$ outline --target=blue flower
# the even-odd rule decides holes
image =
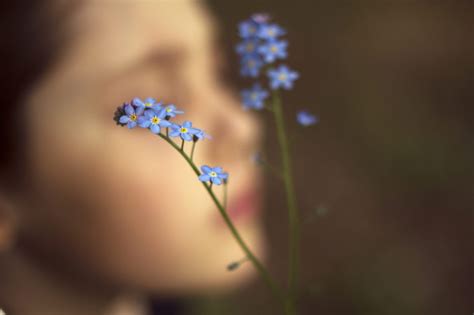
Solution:
[[[270,15],[267,13],[256,13],[251,16],[251,19],[257,23],[261,24],[266,23],[270,20]]]
[[[264,61],[267,63],[271,63],[275,61],[277,59],[283,59],[287,57],[287,53],[286,49],[288,44],[287,41],[281,40],[283,41],[279,41],[273,40],[268,42],[263,45],[259,46],[258,51],[263,57]]]
[[[268,96],[268,92],[264,89],[262,89],[260,85],[256,82],[251,89],[245,90],[242,91],[241,94],[245,110],[246,109],[256,109],[258,110],[263,109],[264,105],[264,101]]]
[[[285,34],[285,32],[283,28],[276,24],[262,24],[258,31],[258,37],[265,40],[274,40],[278,38],[280,36]]]
[[[196,135],[200,130],[192,127],[192,123],[189,121],[185,121],[182,125],[174,124],[171,125],[171,127],[170,136],[175,137],[180,137],[185,141],[192,141],[193,139],[193,135]]]
[[[250,19],[252,20],[247,20],[240,23],[239,24],[238,29],[239,27],[239,34],[241,38],[246,39],[258,36],[260,26],[259,23],[254,20]]]
[[[263,63],[260,57],[256,54],[251,54],[253,55],[247,55],[242,58],[241,65],[242,66],[241,71],[241,75],[245,77],[257,77],[259,74],[260,68],[262,67]]]
[[[236,52],[243,56],[245,55],[256,54],[258,49],[259,41],[256,39],[251,38],[253,39],[247,39],[239,43],[236,47]]]
[[[270,85],[273,90],[279,89],[281,87],[287,90],[291,89],[293,86],[293,81],[297,79],[299,76],[298,72],[293,71],[284,65],[280,65],[278,69],[272,69],[268,71],[268,76],[270,80]]]
[[[123,108],[125,115],[123,115],[119,118],[119,122],[122,124],[127,124],[128,128],[132,129],[133,128],[137,126],[137,122],[139,118],[143,113],[143,108],[139,108],[135,109],[132,105],[128,104],[125,104]]]
[[[217,185],[221,185],[223,181],[227,180],[228,178],[228,173],[224,172],[222,168],[220,167],[210,167],[206,165],[200,167],[201,168],[202,173],[199,177],[199,180],[203,182],[207,182],[209,181],[214,184]]]
[[[193,135],[193,141],[195,141],[207,139],[211,139],[213,138],[202,130],[198,129],[197,128],[198,132],[197,133]]]
[[[300,125],[305,126],[309,126],[318,123],[319,119],[315,116],[306,111],[299,111],[297,114],[297,120]]]
[[[154,134],[158,134],[160,131],[162,126],[163,127],[168,127],[172,125],[169,121],[165,120],[166,112],[164,109],[162,109],[158,111],[152,110],[147,110],[144,112],[144,116],[141,116],[138,121],[138,124],[143,128],[149,128]]]
[[[166,106],[165,110],[166,114],[166,116],[170,117],[174,117],[178,114],[183,114],[184,112],[185,111],[178,110],[175,105],[171,104],[167,106]]]
[[[140,98],[137,97],[133,99],[133,105],[138,106],[136,107],[141,107],[145,109],[153,109],[157,111],[159,111],[161,108],[162,103],[157,103],[155,99],[150,97],[146,98],[143,102]]]
[[[261,153],[259,152],[255,152],[255,153],[251,155],[251,161],[257,165],[263,165],[264,163],[264,159]]]

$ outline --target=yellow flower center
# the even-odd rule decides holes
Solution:
[[[254,45],[252,43],[248,43],[246,47],[247,52],[252,52],[254,48]]]
[[[273,29],[269,29],[267,32],[267,34],[271,37],[273,37],[275,34],[275,30]]]
[[[170,113],[172,110],[172,108],[168,108],[167,107],[166,112]]]
[[[217,177],[217,173],[213,171],[209,173],[209,176],[213,177]]]
[[[251,98],[254,102],[257,98],[257,93],[256,92],[252,92],[251,94]]]
[[[184,127],[183,127],[180,129],[181,133],[187,133],[188,131],[188,129]]]
[[[143,105],[146,107],[152,107],[153,104],[149,102],[147,102]]]
[[[132,114],[129,116],[130,120],[135,121],[137,120],[137,118],[136,114]]]
[[[283,73],[279,75],[278,78],[280,81],[285,81],[287,79],[287,75]]]
[[[255,61],[253,60],[249,60],[247,64],[248,64],[249,68],[251,68],[255,67]]]
[[[151,119],[151,122],[154,124],[159,124],[160,120],[161,122],[160,118],[159,118],[155,116]]]
[[[277,46],[273,45],[272,45],[270,49],[273,53],[277,52],[278,48],[277,50]]]

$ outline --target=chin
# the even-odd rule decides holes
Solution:
[[[228,248],[228,250],[223,256],[226,258],[215,259],[220,263],[216,263],[213,269],[208,272],[208,276],[207,280],[200,278],[203,280],[195,292],[199,294],[203,289],[206,293],[217,294],[225,294],[250,284],[254,281],[260,281],[260,277],[257,271],[251,261],[247,260],[240,264],[238,268],[232,271],[227,270],[227,265],[232,262],[243,256],[242,250],[234,240],[235,244],[232,248]],[[267,262],[267,244],[260,225],[254,225],[249,232],[242,228],[242,236],[249,246],[256,257],[264,264]]]
[[[190,296],[213,294],[228,294],[255,281],[260,281],[260,277],[252,263],[248,260],[244,262],[236,269],[232,271],[227,271],[227,265],[232,262],[238,260],[243,256],[242,251],[236,242],[232,239],[231,245],[225,246],[222,251],[212,258],[206,259],[207,263],[196,265],[191,264],[187,272],[173,275],[168,274],[167,279],[160,277],[156,281],[150,288],[153,294],[161,296]],[[243,228],[242,233],[243,238],[247,241],[250,248],[262,263],[266,263],[267,250],[266,241],[260,226],[255,226]]]

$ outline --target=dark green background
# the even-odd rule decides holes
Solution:
[[[238,60],[232,49],[237,40],[236,24],[254,12],[269,12],[288,32],[290,58],[287,63],[300,72],[301,77],[293,91],[285,93],[284,102],[292,133],[296,176],[303,221],[303,268],[300,299],[301,314],[402,315],[470,314],[474,313],[473,240],[474,132],[473,87],[474,69],[473,38],[474,2],[468,1],[221,1],[214,0],[209,3],[219,22],[221,39],[231,64],[227,75],[237,86],[244,87],[251,84],[238,78]],[[269,266],[283,282],[286,274],[287,222],[282,190],[277,181],[268,180],[266,223],[272,250]],[[204,314],[279,314],[262,283],[257,282],[231,297],[212,297],[201,307]],[[316,128],[302,129],[294,123],[295,111],[305,107],[320,116],[321,123]],[[266,153],[272,157],[277,149],[272,121],[266,117]]]
[[[406,315],[470,314],[474,312],[473,241],[474,132],[473,87],[474,70],[473,1],[208,1],[220,24],[220,37],[230,63],[227,76],[236,86],[245,87],[251,83],[238,78],[238,61],[233,51],[237,39],[236,24],[254,12],[269,12],[288,32],[290,57],[287,63],[300,72],[301,77],[293,91],[284,94],[284,102],[291,128],[295,158],[295,173],[303,220],[303,272],[300,300],[301,314]],[[268,180],[266,220],[272,250],[269,266],[283,282],[286,274],[287,222],[282,191],[277,181]],[[278,314],[266,290],[258,281],[234,296],[210,298],[201,310],[207,314]],[[303,129],[294,123],[295,112],[303,107],[320,116],[321,123],[315,128]],[[277,149],[271,120],[263,114],[267,133],[266,149],[270,154]]]

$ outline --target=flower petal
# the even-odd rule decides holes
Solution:
[[[199,176],[199,180],[203,182],[206,182],[210,180],[210,176],[206,174],[203,174]]]
[[[128,104],[124,106],[125,113],[128,115],[130,115],[134,113],[134,110],[132,106]]]
[[[212,168],[212,170],[213,171],[219,174],[223,172],[223,171],[222,167],[216,167]]]
[[[192,141],[192,136],[188,133],[181,133],[181,138],[186,141]]]
[[[220,185],[222,184],[222,180],[218,177],[211,177],[211,181],[216,185]]]
[[[156,103],[156,99],[152,98],[153,97],[149,97],[145,99],[145,103],[149,103],[154,104]]]
[[[192,134],[196,134],[200,132],[200,130],[196,128],[189,128],[188,131],[188,133],[194,135]]]
[[[158,134],[160,131],[160,126],[157,124],[152,124],[150,128],[150,129],[154,134]]]
[[[144,107],[138,107],[135,109],[135,113],[138,117],[139,116],[143,115],[144,111]]]
[[[156,115],[154,111],[152,110],[147,110],[145,111],[144,112],[144,116],[149,119],[150,119]]]
[[[143,119],[139,119],[138,123],[140,127],[144,128],[148,128],[151,124],[150,120],[149,120],[144,117],[139,117]]]
[[[171,130],[169,133],[170,136],[172,137],[176,137],[180,136],[180,134],[179,130]]]
[[[169,127],[173,124],[172,123],[166,120],[161,120],[160,122],[160,126],[163,127]]]
[[[124,115],[125,116],[122,116],[120,117],[119,122],[123,124],[127,123],[130,119],[129,117]]]
[[[143,102],[140,98],[136,97],[135,97],[132,102],[135,106],[143,107],[145,106]]]
[[[212,170],[212,168],[207,165],[203,165],[202,167],[201,165],[201,171],[205,173],[210,173]]]

